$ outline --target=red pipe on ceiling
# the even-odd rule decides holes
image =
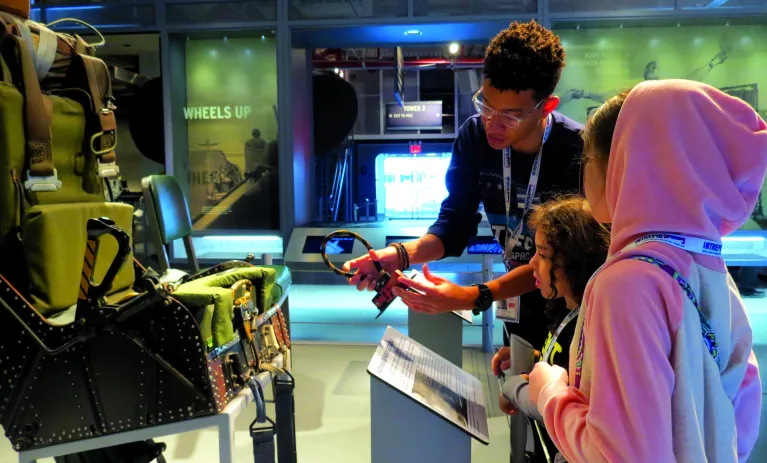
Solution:
[[[338,61],[314,60],[313,65],[315,69],[350,68],[394,68],[396,63],[392,60],[388,61],[373,60],[369,61],[353,60]],[[483,58],[461,58],[451,59],[426,58],[422,59],[405,59],[404,62],[405,67],[413,67],[437,65],[443,65],[445,66],[456,65],[464,66],[469,65],[481,65],[485,62]]]

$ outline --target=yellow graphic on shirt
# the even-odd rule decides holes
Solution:
[[[562,346],[558,342],[554,342],[554,346],[548,359],[541,359],[552,365],[554,364],[554,359],[555,355],[563,351]],[[552,338],[552,334],[553,333],[549,332],[548,337],[543,347],[541,356],[547,351],[551,342]]]

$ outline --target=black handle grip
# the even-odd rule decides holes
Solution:
[[[326,247],[329,241],[335,238],[343,237],[348,238],[352,238],[362,243],[368,251],[373,249],[370,243],[358,234],[347,230],[339,230],[329,233],[323,240],[320,246],[321,255],[326,266],[335,273],[346,278],[352,278],[355,274],[355,272],[345,272],[334,266],[327,256]],[[377,271],[383,275],[385,272],[379,261],[372,261]]]
[[[104,217],[89,219],[87,223],[87,240],[89,246],[93,246],[93,250],[97,252],[99,239],[104,235],[108,234],[113,236],[117,242],[118,247],[117,252],[109,268],[105,274],[101,282],[97,285],[90,281],[86,293],[87,299],[95,302],[104,297],[111,288],[115,277],[123,265],[131,252],[130,241],[130,237],[110,219]]]

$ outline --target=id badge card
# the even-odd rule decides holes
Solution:
[[[519,323],[520,317],[520,297],[518,296],[499,301],[498,300],[496,311],[496,319],[512,323]]]

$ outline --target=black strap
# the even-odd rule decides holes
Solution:
[[[275,423],[266,416],[266,420],[270,424],[266,427],[256,428],[257,421],[252,422],[250,426],[250,433],[253,445],[254,463],[275,463],[275,450],[274,446],[275,428]]]
[[[251,376],[248,380],[248,384],[253,394],[254,398],[254,402],[256,406],[256,418],[255,422],[260,423],[264,423],[267,419],[266,412],[266,408],[263,390],[260,383],[256,380],[254,376]]]
[[[286,374],[280,377],[275,376],[273,388],[274,388],[276,419],[277,443],[278,459],[280,463],[296,463],[297,459],[295,421],[295,408],[294,395],[295,381],[292,375],[288,371]]]

